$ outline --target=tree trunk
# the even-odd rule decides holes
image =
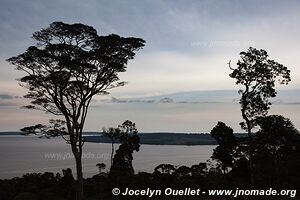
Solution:
[[[76,163],[77,180],[77,185],[76,196],[76,200],[83,200],[83,181],[82,164],[82,159],[81,155],[75,155]]]
[[[246,112],[246,105],[244,105],[241,110],[243,119],[246,121],[247,131],[250,142],[249,143],[249,166],[250,178],[250,182],[251,188],[254,188],[255,181],[254,178],[254,174],[253,157],[253,138],[251,130],[252,129],[250,120],[248,118],[245,112]],[[243,102],[246,102],[246,98],[245,97],[241,97],[243,98]]]
[[[248,133],[248,135],[250,135],[252,136],[248,136],[250,137],[249,150],[249,166],[250,176],[250,180],[251,188],[254,188],[255,183],[254,174],[253,156],[253,139],[251,132],[251,128]]]
[[[250,140],[249,145],[249,164],[250,178],[250,182],[251,188],[254,188],[255,182],[254,178],[254,174],[253,157],[253,138],[251,130],[251,123],[245,114],[243,112],[243,118],[245,119],[247,127],[248,136]]]
[[[114,148],[114,142],[112,142],[112,146],[111,155],[111,163],[110,168],[112,168],[113,162]]]

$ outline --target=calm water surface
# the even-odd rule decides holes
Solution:
[[[59,138],[53,139],[40,139],[35,137],[25,136],[0,136],[0,179],[20,176],[25,173],[50,171],[53,172],[61,172],[62,169],[71,168],[75,173],[75,162],[70,149],[70,145],[66,144],[64,140]],[[210,158],[213,150],[214,146],[210,145],[200,146],[175,146],[163,145],[141,145],[140,151],[133,155],[134,159],[133,164],[136,171],[141,171],[152,172],[156,166],[162,163],[169,163],[175,165],[185,165],[189,166],[203,162]],[[111,144],[87,143],[84,145],[83,162],[84,177],[90,177],[98,173],[98,170],[96,164],[101,162],[106,163],[109,167]]]

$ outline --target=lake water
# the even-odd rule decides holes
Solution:
[[[62,169],[71,168],[74,173],[75,171],[75,162],[71,152],[70,145],[60,138],[50,139],[40,139],[36,137],[24,136],[0,136],[0,179],[9,178],[23,175],[24,173],[41,172],[49,171],[50,172],[61,172]],[[141,171],[152,172],[156,166],[162,163],[167,163],[175,165],[185,165],[189,166],[208,160],[212,154],[214,146],[213,145],[193,146],[145,145],[141,145],[139,152],[134,153],[133,157],[134,157],[133,165],[136,172]],[[90,177],[98,173],[97,163],[103,162],[109,167],[110,160],[111,144],[95,143],[87,143],[84,145],[83,164],[84,177]]]

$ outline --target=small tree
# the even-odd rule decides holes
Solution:
[[[103,171],[106,167],[106,164],[104,163],[99,163],[95,165],[97,166],[99,170],[99,174],[103,173],[102,172],[102,169]]]
[[[26,52],[14,57],[8,59],[9,62],[17,66],[17,70],[25,72],[27,75],[20,79],[22,86],[29,90],[25,98],[32,99],[31,104],[26,108],[33,109],[38,109],[56,115],[62,116],[66,124],[66,128],[71,146],[76,162],[78,189],[77,199],[83,199],[82,151],[83,142],[82,133],[89,106],[92,99],[95,95],[103,95],[108,94],[108,90],[114,88],[125,85],[125,83],[119,81],[118,74],[126,71],[126,67],[128,60],[133,59],[135,55],[135,51],[143,47],[145,42],[143,39],[135,38],[130,37],[126,38],[113,34],[106,36],[99,36],[93,27],[78,23],[74,24],[68,24],[61,22],[53,22],[49,27],[34,33],[33,37],[38,43],[34,46],[30,46]]]
[[[138,131],[134,123],[128,120],[126,120],[123,124],[118,126],[118,129],[120,129],[120,141],[121,143],[113,159],[113,164],[111,168],[110,174],[133,174],[134,170],[132,164],[133,157],[132,155],[134,151],[138,152],[140,147],[140,139],[138,135]]]
[[[201,162],[198,164],[192,165],[190,169],[191,169],[191,173],[193,177],[199,177],[204,175],[206,170],[207,170],[207,163],[205,162],[201,163]]]
[[[103,132],[102,132],[104,136],[108,137],[111,141],[111,157],[110,159],[111,163],[110,167],[112,167],[113,163],[113,158],[115,150],[114,149],[114,145],[117,139],[118,140],[120,138],[121,134],[121,130],[118,128],[111,128],[105,129],[107,128],[103,128]]]
[[[236,152],[235,152],[237,145],[237,141],[233,133],[233,129],[222,122],[218,122],[218,123],[211,131],[211,136],[216,140],[219,145],[213,151],[212,159],[218,160],[220,162],[220,166],[223,173],[227,173],[228,169],[228,168],[232,168],[234,163],[234,159]]]
[[[249,155],[249,159],[251,178],[251,183],[252,187],[254,184],[252,159],[251,159],[253,152],[252,146],[253,138],[252,130],[255,124],[255,119],[260,116],[266,116],[269,110],[271,103],[268,98],[272,98],[276,96],[275,85],[276,79],[281,84],[288,84],[291,80],[290,75],[290,71],[286,67],[279,63],[272,60],[268,59],[268,55],[266,51],[261,49],[261,50],[255,49],[257,48],[250,47],[247,52],[240,52],[241,59],[237,63],[237,68],[231,68],[229,61],[229,66],[232,72],[229,76],[236,80],[236,84],[243,88],[238,91],[241,96],[240,102],[242,116],[244,120],[241,124],[242,128],[247,131],[250,142]]]
[[[162,174],[169,174],[169,175],[173,173],[176,169],[174,165],[170,164],[161,164],[157,166],[156,166],[154,170],[154,172]]]

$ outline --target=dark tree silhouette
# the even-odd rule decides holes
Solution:
[[[66,129],[74,156],[76,161],[78,188],[77,199],[83,199],[82,151],[83,142],[82,133],[89,106],[92,99],[95,95],[103,95],[108,94],[108,90],[116,87],[123,86],[126,82],[120,82],[118,76],[119,72],[125,72],[128,60],[133,59],[135,55],[135,51],[143,47],[145,42],[143,39],[135,38],[130,37],[126,38],[113,34],[106,36],[99,36],[93,27],[78,23],[74,24],[68,24],[61,22],[53,22],[49,27],[34,33],[33,37],[37,42],[36,46],[30,46],[26,52],[14,57],[8,59],[9,62],[17,66],[17,70],[24,72],[28,74],[20,79],[22,86],[29,90],[25,98],[32,99],[31,104],[26,108],[33,109],[38,109],[56,115],[62,116],[66,124]]]
[[[114,145],[116,141],[120,138],[121,134],[121,130],[118,128],[107,128],[109,129],[103,128],[102,134],[107,137],[111,140],[111,156],[110,161],[111,159],[111,163],[110,167],[112,167],[113,163],[113,158],[115,150],[114,149]]]
[[[51,119],[49,121],[49,125],[38,124],[36,125],[25,127],[21,129],[23,135],[26,135],[33,134],[41,136],[45,135],[47,138],[61,136],[69,143],[70,143],[70,140],[65,136],[68,136],[65,125],[67,123],[63,120],[55,119],[57,120]]]
[[[196,165],[192,165],[190,169],[191,169],[192,176],[196,177],[203,176],[205,174],[205,170],[207,170],[207,163],[200,163]]]
[[[221,168],[224,174],[228,172],[228,168],[232,168],[234,163],[234,159],[236,152],[237,143],[236,138],[235,138],[233,133],[233,129],[228,126],[226,126],[226,124],[222,122],[218,122],[218,123],[211,131],[211,136],[216,140],[219,145],[215,148],[213,152],[212,159],[218,160]]]
[[[241,59],[237,63],[237,68],[234,69],[230,67],[230,61],[228,66],[232,69],[232,73],[228,76],[236,80],[236,84],[243,88],[238,91],[241,96],[240,102],[241,106],[241,111],[244,122],[241,123],[242,128],[247,131],[250,142],[249,158],[250,164],[251,180],[252,186],[254,185],[252,160],[253,149],[252,148],[253,137],[252,130],[254,126],[254,122],[256,117],[260,116],[264,116],[268,113],[269,107],[271,104],[268,98],[272,98],[276,96],[275,85],[276,79],[281,84],[288,84],[291,80],[290,75],[290,71],[286,67],[279,63],[272,60],[268,59],[269,56],[265,50],[259,50],[255,48],[250,47],[247,52],[240,52]]]
[[[161,164],[157,166],[156,166],[154,170],[156,173],[165,174],[171,174],[177,169],[173,166],[175,165],[167,164]]]
[[[65,169],[62,170],[63,174],[62,180],[62,184],[65,186],[71,185],[74,181],[74,176],[73,178],[72,170],[69,168]]]
[[[268,99],[275,97],[277,93],[274,88],[276,80],[281,84],[288,84],[291,80],[290,75],[290,71],[284,66],[273,60],[268,59],[268,55],[266,51],[261,49],[261,50],[255,49],[257,48],[250,47],[247,52],[240,52],[241,59],[237,63],[237,68],[233,70],[229,76],[234,79],[236,79],[236,84],[244,87],[238,91],[241,96],[240,100],[242,116],[245,121],[241,126],[248,132],[250,139],[252,135],[253,122],[257,116],[264,116],[268,113],[269,107],[272,103]]]
[[[299,177],[298,169],[300,165],[300,135],[290,120],[280,115],[271,115],[264,117],[258,117],[255,121],[259,129],[256,134],[255,138],[254,147],[255,152],[254,156],[254,160],[256,167],[256,178],[260,184],[264,183],[266,185],[275,184],[283,186],[281,187],[288,186],[283,183],[291,183],[294,177]],[[291,181],[286,181],[288,177]]]
[[[35,124],[37,125],[25,127],[19,130],[23,131],[21,133],[22,135],[37,134],[42,134],[47,128],[48,127],[42,124]]]
[[[99,170],[99,174],[103,173],[102,172],[102,169],[103,171],[106,167],[106,164],[104,163],[99,163],[95,165],[97,166]]]
[[[186,176],[190,176],[191,174],[191,168],[184,165],[183,165],[179,167],[175,170],[174,175],[178,176],[179,177]]]
[[[139,151],[140,143],[140,139],[138,135],[137,136],[138,132],[134,123],[128,120],[127,120],[117,128],[120,129],[120,141],[121,143],[113,159],[113,164],[110,171],[110,174],[133,174],[134,170],[132,164],[133,157],[132,155],[134,151],[138,152]]]

